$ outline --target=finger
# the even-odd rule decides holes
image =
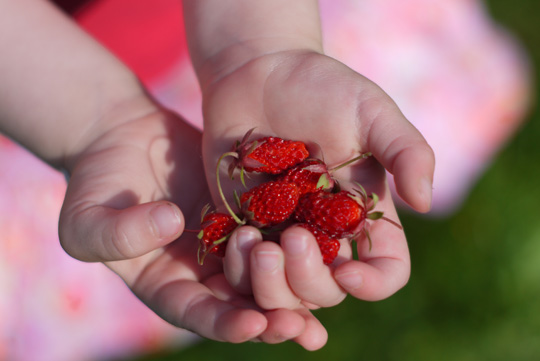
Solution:
[[[326,343],[328,339],[328,334],[325,328],[320,322],[309,310],[305,309],[300,309],[296,311],[301,315],[302,315],[305,321],[305,327],[304,332],[294,339],[292,340],[297,343],[309,351],[314,351],[319,349],[323,347]]]
[[[410,271],[403,261],[395,259],[375,259],[367,262],[355,261],[348,262],[337,269],[335,276],[340,285],[356,298],[368,301],[376,301],[388,298],[404,286],[408,280]]]
[[[412,207],[420,212],[428,212],[431,206],[433,176],[435,164],[434,152],[420,133],[403,115],[396,105],[387,95],[378,97],[376,101],[372,99],[362,102],[359,108],[362,116],[368,116],[370,124],[367,142],[368,149],[372,152],[374,156],[394,177],[398,194]]]
[[[224,260],[223,269],[228,282],[236,291],[242,294],[248,295],[252,295],[250,268],[250,255],[251,251],[256,244],[262,242],[262,235],[255,227],[246,226],[238,229],[232,234],[228,242],[227,249]]]
[[[265,312],[264,314],[267,319],[268,323],[267,329],[259,336],[260,340],[266,343],[273,344],[279,343],[299,337],[305,330],[306,322],[303,316],[299,313],[297,311],[285,309],[278,309]]]
[[[236,302],[242,305],[235,305],[235,300],[224,278],[211,280],[204,285],[196,281],[182,280],[166,283],[155,293],[149,304],[163,318],[174,325],[191,331],[203,337],[219,341],[234,343],[241,343],[258,337],[267,327],[267,321],[264,315],[256,310],[245,306],[241,299]],[[214,293],[213,287],[217,288]]]
[[[358,240],[358,261],[351,261],[339,265],[334,272],[335,279],[348,293],[357,298],[368,301],[375,301],[384,299],[392,295],[404,286],[408,281],[410,274],[410,259],[406,240],[403,231],[383,220],[378,220],[371,224],[368,230],[371,240],[371,244],[365,237]],[[384,210],[389,218],[397,221],[397,216],[390,210]]]
[[[167,244],[178,238],[184,229],[184,218],[179,208],[171,202],[159,201],[134,206],[124,209],[116,209],[99,205],[88,207],[80,211],[65,209],[62,212],[59,225],[59,232],[61,244],[68,254],[77,259],[84,261],[98,261],[103,262],[135,258]]]
[[[267,311],[263,313],[267,321],[267,328],[256,338],[264,343],[274,344],[279,343],[299,337],[305,331],[306,321],[312,315],[303,311],[304,307],[300,306],[300,308],[295,310],[283,309],[278,309]],[[218,274],[208,279],[204,284],[210,288],[216,297],[224,301],[228,301],[237,306],[259,310],[253,302],[253,297],[239,296],[226,280],[222,274]]]
[[[253,295],[259,307],[267,310],[281,308],[294,309],[298,307],[301,301],[291,290],[287,282],[284,269],[284,259],[283,252],[280,246],[273,242],[266,241],[256,245],[253,249],[250,259],[250,265]]]
[[[296,295],[303,300],[320,307],[330,307],[338,304],[345,298],[346,294],[343,290],[334,280],[331,267],[323,263],[321,252],[315,239],[309,231],[300,227],[291,227],[283,232],[280,242],[282,246],[285,257],[285,267],[288,283]]]

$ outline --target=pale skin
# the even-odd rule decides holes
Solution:
[[[380,199],[377,209],[383,211],[388,218],[399,221],[385,178],[384,168],[394,175],[399,195],[416,210],[424,212],[430,209],[434,158],[432,150],[420,134],[401,113],[395,103],[375,84],[323,53],[317,1],[228,1],[216,0],[198,1],[184,0],[184,8],[191,56],[202,87],[205,130],[203,138],[205,163],[208,180],[214,178],[215,160],[224,152],[228,151],[233,140],[240,139],[251,128],[256,127],[254,138],[269,134],[304,141],[323,153],[326,163],[336,165],[365,152],[372,152],[374,158],[359,162],[334,174],[345,188],[351,188],[352,182],[360,182],[368,191],[377,193]],[[282,235],[280,248],[275,242],[265,242],[259,232],[249,227],[240,231],[231,241],[224,263],[226,276],[232,286],[242,293],[253,294],[259,305],[266,309],[296,307],[300,304],[310,307],[326,307],[338,304],[348,294],[363,300],[381,300],[393,294],[406,284],[410,273],[410,262],[406,238],[403,231],[387,222],[377,221],[370,230],[374,245],[370,251],[367,241],[361,238],[358,243],[359,260],[351,260],[350,243],[343,242],[340,258],[329,267],[324,265],[314,238],[302,228],[291,228]],[[218,198],[214,187],[214,198]]]
[[[398,219],[384,179],[383,167],[393,173],[400,196],[418,211],[428,211],[434,162],[432,150],[380,88],[336,61],[323,56],[315,1],[300,1],[282,5],[277,1],[184,1],[191,56],[204,94],[205,137],[151,99],[130,71],[49,4],[40,0],[0,0],[0,48],[11,50],[0,57],[0,130],[26,147],[49,164],[67,169],[71,175],[58,229],[63,246],[70,255],[85,261],[101,261],[119,275],[140,299],[168,322],[214,340],[233,342],[256,340],[271,343],[293,340],[309,350],[321,348],[327,340],[326,331],[309,309],[336,305],[349,293],[360,299],[375,300],[390,296],[405,284],[411,271],[404,232],[381,221],[372,226],[373,249],[368,253],[366,242],[359,242],[360,259],[352,262],[346,243],[336,266],[324,266],[312,235],[296,227],[282,234],[281,246],[263,241],[259,232],[247,226],[232,235],[225,260],[209,257],[202,268],[196,261],[197,242],[193,233],[182,231],[198,227],[200,209],[213,199],[219,206],[214,177],[215,163],[220,154],[229,149],[231,139],[240,139],[247,130],[255,126],[259,134],[270,134],[319,143],[327,163],[338,163],[360,152],[371,151],[375,157],[335,174],[344,180],[356,180],[381,197],[380,207],[390,219]],[[230,11],[240,14],[233,23],[227,15]],[[199,155],[202,150],[204,166]]]

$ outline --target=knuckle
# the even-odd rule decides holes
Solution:
[[[138,256],[136,250],[133,246],[132,240],[127,233],[125,227],[122,227],[122,223],[116,223],[113,230],[110,234],[108,241],[104,245],[109,248],[108,252],[113,258],[122,259],[127,259],[132,258]]]

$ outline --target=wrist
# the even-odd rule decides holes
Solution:
[[[199,81],[203,94],[214,84],[243,67],[255,61],[265,57],[269,59],[273,58],[275,61],[279,61],[280,55],[304,53],[323,53],[323,49],[322,44],[319,39],[276,38],[252,39],[237,42],[226,47],[193,65]]]
[[[89,150],[96,141],[104,137],[109,131],[126,123],[141,118],[158,111],[159,107],[147,94],[143,87],[136,82],[132,86],[122,90],[123,92],[107,97],[99,107],[96,107],[96,112],[94,116],[85,123],[85,127],[77,132],[77,133],[64,143],[60,159],[52,165],[57,165],[70,173],[81,155]]]
[[[267,55],[295,50],[322,52],[322,38],[318,2],[314,0],[291,1],[287,0],[184,0],[183,3],[186,32],[192,62],[202,88],[226,76],[249,62]]]

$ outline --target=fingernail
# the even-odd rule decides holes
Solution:
[[[278,253],[269,251],[260,251],[255,254],[256,265],[263,271],[268,272],[274,271],[278,266],[280,261],[280,257]]]
[[[301,255],[305,253],[307,249],[308,243],[306,238],[302,236],[293,236],[286,240],[286,242],[283,242],[282,246],[283,246],[285,252],[290,255],[296,256]]]
[[[363,282],[363,278],[360,272],[355,271],[341,274],[336,274],[335,277],[339,284],[340,284],[345,288],[348,290],[353,290],[357,289],[361,287]]]
[[[153,226],[154,232],[158,238],[163,238],[170,237],[177,234],[179,231],[181,222],[180,217],[174,207],[170,205],[160,205],[151,210],[150,215]]]
[[[255,244],[256,238],[252,231],[243,229],[239,229],[236,234],[236,245],[237,249],[241,252],[245,252],[251,250]]]

